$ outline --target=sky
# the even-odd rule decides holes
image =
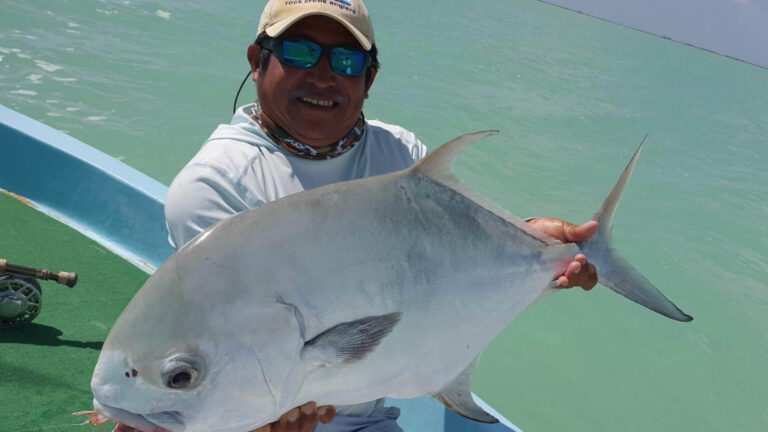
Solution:
[[[546,0],[546,2],[562,6],[613,22],[652,33],[743,60],[763,67],[768,68],[768,0]]]

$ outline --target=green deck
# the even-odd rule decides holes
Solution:
[[[0,240],[0,256],[10,263],[78,273],[79,281],[76,287],[71,289],[51,281],[41,282],[43,292],[41,313],[32,323],[21,329],[0,331],[0,403],[2,414],[0,432],[93,430],[88,426],[75,426],[86,419],[71,416],[72,412],[92,409],[91,377],[102,343],[113,323],[132,296],[147,279],[148,275],[78,232],[8,195],[0,194],[0,219],[4,228]]]

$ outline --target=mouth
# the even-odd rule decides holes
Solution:
[[[303,103],[317,108],[324,109],[330,109],[336,107],[339,103],[332,100],[307,97],[299,97],[298,100]]]
[[[102,404],[94,399],[94,409],[100,414],[118,423],[115,432],[178,432],[184,429],[183,415],[176,411],[168,411],[145,414],[138,414],[118,408]]]

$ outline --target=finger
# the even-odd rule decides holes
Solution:
[[[334,406],[326,405],[327,406],[322,406],[318,408],[318,413],[317,411],[318,418],[321,423],[326,424],[330,423],[335,417],[336,413]]]
[[[580,272],[582,268],[582,264],[580,262],[576,261],[572,261],[569,265],[564,275],[568,278],[571,279]]]
[[[299,432],[310,432],[316,425],[318,421],[317,418],[316,406],[315,402],[309,402],[301,406],[301,415],[299,421]]]
[[[556,218],[537,218],[527,222],[532,226],[550,236],[564,243],[584,241],[589,239],[597,232],[598,224],[596,221],[590,221],[581,225],[575,225]]]
[[[302,416],[307,415],[315,415],[317,410],[317,406],[315,402],[311,401],[304,404],[300,407]]]
[[[281,417],[275,426],[273,432],[298,432],[300,412],[299,408],[293,408]]]
[[[569,264],[564,274],[561,275],[556,279],[557,283],[557,288],[570,288],[574,286],[574,282],[578,280],[578,273],[581,271],[582,265],[579,261],[573,261],[569,263]]]
[[[563,242],[565,241],[563,227],[564,221],[554,218],[536,218],[528,222],[530,225],[541,231],[547,235]]]
[[[579,274],[570,279],[571,286],[575,287],[577,286],[582,288],[583,290],[588,291],[592,289],[596,285],[597,281],[597,276],[594,265],[589,265],[584,267],[583,271]]]
[[[563,229],[564,237],[566,242],[578,242],[585,241],[592,237],[597,232],[598,224],[596,221],[590,221],[578,226],[567,222],[563,222]]]
[[[587,266],[587,273],[588,279],[583,286],[584,291],[588,291],[595,287],[599,280],[596,268],[592,263]]]
[[[587,257],[583,254],[578,254],[574,257],[574,261],[576,261],[583,265],[585,265],[589,262],[588,261]]]

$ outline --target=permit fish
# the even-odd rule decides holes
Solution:
[[[473,402],[470,390],[471,376],[482,350],[523,310],[556,291],[552,282],[578,253],[585,253],[598,270],[599,282],[631,300],[677,321],[692,320],[672,303],[611,247],[611,226],[616,207],[642,148],[642,143],[596,215],[600,231],[587,242],[566,245],[542,233],[462,183],[452,170],[460,150],[495,131],[466,135],[450,141],[406,171],[341,183],[298,193],[226,219],[194,238],[157,269],[126,307],[108,334],[92,377],[94,409],[102,419],[107,417],[142,431],[204,432],[246,432],[274,421],[290,409],[312,400],[321,405],[350,405],[385,397],[410,398],[432,395],[460,415],[483,423],[498,421]]]

